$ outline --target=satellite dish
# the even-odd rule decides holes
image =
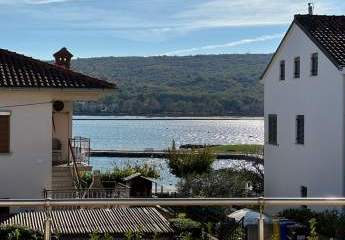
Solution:
[[[63,110],[64,108],[64,104],[63,102],[58,100],[59,101],[54,101],[53,103],[53,107],[54,111],[59,112]]]

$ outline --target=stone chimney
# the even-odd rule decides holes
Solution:
[[[314,9],[313,3],[310,3],[309,1],[308,6],[308,13],[309,15],[313,15],[313,7]]]
[[[67,49],[68,48],[63,47],[53,55],[55,59],[55,65],[68,69],[70,69],[71,60],[73,56]]]

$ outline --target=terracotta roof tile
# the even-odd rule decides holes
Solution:
[[[58,88],[89,89],[112,89],[116,88],[115,84],[110,83],[106,81],[95,78],[67,69],[22,55],[17,53],[2,49],[0,49],[0,88]]]
[[[337,67],[345,66],[345,16],[337,16],[315,15],[295,15],[295,21],[302,29],[330,59]]]

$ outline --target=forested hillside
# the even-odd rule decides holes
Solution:
[[[82,59],[77,59],[72,62],[72,69],[116,83],[119,89],[112,95],[107,97],[100,103],[78,103],[75,109],[77,113],[91,114],[100,113],[137,115],[180,115],[189,116],[226,115],[263,115],[263,85],[258,82],[260,76],[269,60],[270,55],[264,54],[228,54],[226,55],[207,55],[176,57],[165,56],[153,57],[109,57]]]

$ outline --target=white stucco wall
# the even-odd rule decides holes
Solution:
[[[0,198],[36,198],[41,197],[43,188],[50,188],[51,184],[51,170],[52,166],[51,161],[52,156],[51,152],[52,136],[51,128],[52,122],[52,107],[50,103],[46,104],[22,107],[11,107],[1,108],[0,111],[11,111],[10,126],[10,154],[0,154]],[[23,92],[19,93],[13,93],[0,94],[0,106],[9,105],[14,105],[31,103],[36,102],[47,102],[51,100],[46,96],[27,94]]]
[[[308,197],[335,196],[344,196],[344,162],[343,158],[344,134],[344,80],[341,73],[305,34],[298,26],[294,24],[288,35],[263,79],[265,95],[264,99],[265,105],[265,197],[300,197],[300,189],[302,185],[308,187]],[[278,146],[268,144],[268,114],[278,114]],[[295,119],[298,114],[305,115],[305,145],[295,145],[296,132]],[[319,58],[319,76],[310,76],[310,57],[313,52],[318,52]],[[301,76],[298,80],[293,78],[293,66],[294,58],[299,56],[301,63]],[[286,70],[286,81],[279,81],[279,68],[280,60],[285,60]]]
[[[10,127],[10,154],[0,154],[0,198],[41,198],[43,188],[51,189],[52,163],[52,139],[53,135],[52,124],[52,114],[53,110],[51,101],[56,100],[61,100],[67,103],[66,107],[69,123],[64,122],[59,124],[59,130],[66,128],[59,136],[64,137],[72,134],[72,125],[71,121],[72,115],[72,101],[77,100],[96,100],[104,93],[101,91],[83,91],[26,89],[20,90],[0,89],[0,111],[11,112]],[[43,104],[18,107],[13,106],[32,103],[41,103],[44,102],[50,102]]]

